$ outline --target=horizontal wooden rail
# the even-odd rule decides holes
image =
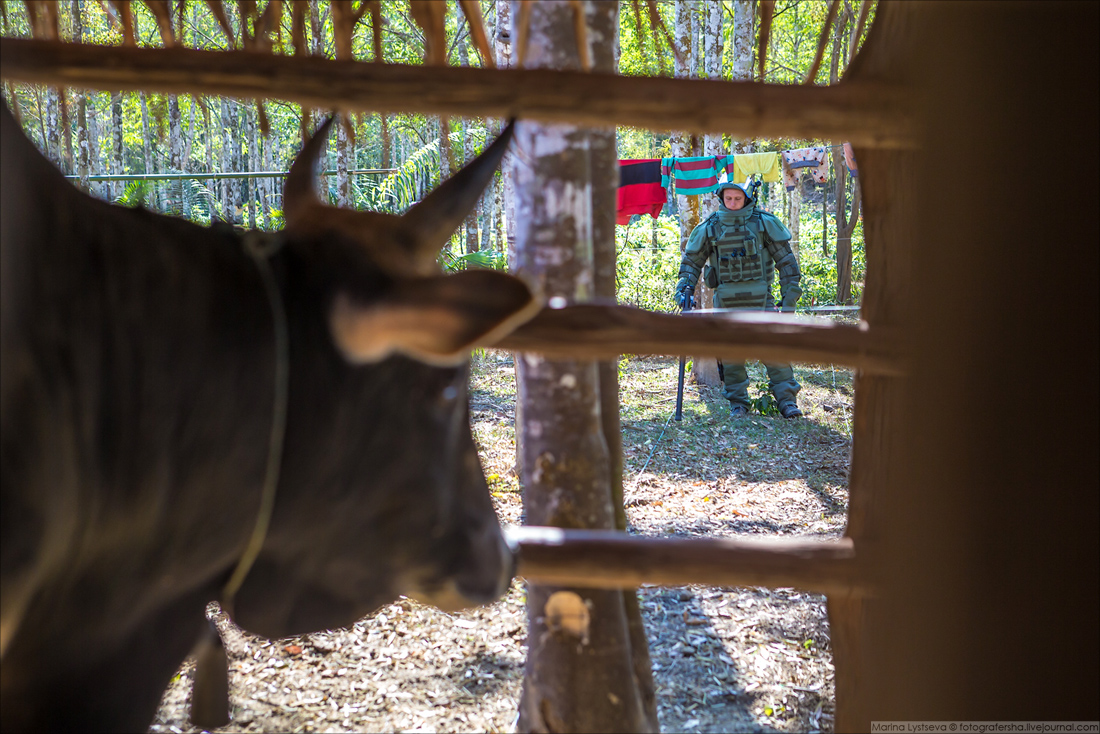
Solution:
[[[818,593],[868,593],[866,585],[858,570],[854,547],[850,537],[835,541],[821,541],[802,538],[706,538],[692,539],[641,537],[615,531],[585,530],[563,530],[558,528],[521,526],[506,528],[505,535],[517,555],[517,575],[535,584],[592,588],[631,588],[645,584],[675,586],[684,585],[792,587]]]
[[[539,353],[549,358],[611,359],[621,354],[660,355],[687,355],[734,360],[757,359],[766,361],[845,365],[877,374],[899,375],[903,372],[899,346],[887,331],[870,329],[865,323],[853,325],[839,323],[825,318],[762,312],[664,314],[623,306],[580,304],[557,309],[546,307],[532,319],[498,342],[482,345],[515,351]]]
[[[617,126],[730,134],[738,138],[844,139],[860,147],[911,148],[915,137],[908,112],[910,95],[903,88],[867,82],[847,82],[827,87],[645,77],[538,69],[500,69],[382,64],[238,51],[208,51],[184,48],[146,48],[63,43],[42,40],[5,38],[0,46],[0,74],[10,81],[107,90],[130,90],[282,99],[313,107],[393,113],[406,112],[473,117],[518,118],[602,127]]]

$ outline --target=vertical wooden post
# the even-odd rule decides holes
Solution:
[[[915,152],[859,150],[861,174],[874,183],[864,194],[864,231],[867,271],[861,316],[870,326],[897,329],[904,323],[911,274],[911,262],[916,211],[912,181],[917,172]],[[845,534],[856,543],[857,552],[871,554],[887,532],[879,508],[882,492],[888,492],[898,479],[895,458],[899,453],[898,438],[904,418],[903,405],[905,378],[856,374],[851,469],[849,480],[849,520]],[[871,629],[881,615],[874,599],[830,595],[827,603],[836,672],[836,731],[867,731],[870,725],[869,676],[875,675],[869,644]],[[910,39],[905,7],[884,6],[880,24],[875,25],[865,47],[876,51],[875,71],[882,74],[899,74]],[[823,212],[827,208],[823,189]],[[862,71],[868,72],[865,58]]]

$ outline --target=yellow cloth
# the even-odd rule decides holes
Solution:
[[[734,155],[734,166],[732,182],[737,183],[742,183],[746,181],[749,175],[760,175],[764,182],[778,182],[782,179],[778,152],[760,152]]]

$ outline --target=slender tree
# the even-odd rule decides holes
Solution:
[[[247,133],[247,150],[244,157],[245,164],[243,170],[247,172],[255,172],[258,168],[259,129],[257,108],[253,105],[242,106],[243,116],[243,124]],[[257,191],[257,178],[248,177],[244,179],[246,186],[246,199],[248,211],[248,225],[250,229],[256,229]]]
[[[686,0],[676,4],[674,39],[679,51],[676,61],[675,76],[686,78],[692,76],[695,31],[693,22],[696,18],[697,0]],[[675,195],[680,226],[680,251],[685,250],[690,234],[701,220],[700,206],[704,197]],[[714,385],[718,383],[717,363],[712,359],[693,359],[692,373],[698,383]],[[680,131],[673,134],[671,141],[671,156],[684,157],[695,155],[693,138],[690,134]],[[700,279],[696,289],[696,301],[699,306],[711,305],[713,297]]]
[[[533,586],[528,587],[528,653],[518,729],[527,732],[592,731],[650,731],[635,677],[629,629],[621,591]],[[615,527],[610,483],[611,469],[600,407],[600,380],[596,362],[573,360],[551,361],[526,357],[519,360],[518,403],[522,404],[523,434],[521,454],[525,512],[530,523],[564,527]],[[517,131],[517,147],[528,152],[527,160],[516,163],[517,209],[525,213],[517,225],[517,268],[544,298],[586,302],[594,296],[594,271],[593,164],[600,159],[602,168],[611,168],[614,145],[601,144],[602,155],[593,156],[590,133],[574,126],[521,123]],[[541,2],[530,7],[530,66],[580,68],[571,2]],[[602,172],[599,185],[610,189],[611,174]],[[611,234],[601,226],[601,238]]]
[[[223,96],[220,100],[220,128],[218,137],[221,143],[220,149],[221,155],[220,165],[222,172],[229,172],[233,170],[233,164],[232,145],[235,139],[232,135],[231,102]],[[223,216],[227,222],[234,223],[234,208],[233,181],[227,178],[222,180],[223,184],[221,191],[222,199]]]
[[[110,173],[122,175],[125,171],[123,160],[124,150],[123,143],[122,92],[113,92],[110,99],[111,117],[111,130]],[[115,182],[111,189],[111,198],[117,198],[121,193],[123,189],[121,182]]]
[[[139,92],[141,111],[142,135],[142,148],[145,174],[151,174],[155,173],[154,157],[152,147],[152,131],[150,123],[149,100],[148,95],[144,92]],[[150,181],[149,185],[152,196],[150,203],[154,208],[159,209],[159,203],[158,190],[154,183]]]
[[[704,60],[703,70],[706,78],[713,79],[722,79],[724,74],[723,63],[723,21],[724,9],[722,3],[705,3],[706,13],[702,29]],[[705,135],[703,147],[703,155],[720,156],[724,154],[723,146],[724,136],[719,133]],[[718,199],[713,196],[700,196],[699,201],[699,220],[703,221],[718,209]],[[713,307],[713,291],[700,282],[697,289],[699,306],[703,308]]]
[[[500,248],[506,255],[510,268],[514,270],[516,261],[515,250],[514,204],[515,200],[514,187],[514,164],[510,152],[502,163],[498,197],[500,201],[499,210],[499,222],[502,234]],[[507,68],[513,65],[512,58],[512,20],[510,0],[496,0],[496,18],[494,38],[494,51],[497,68]]]
[[[796,184],[794,189],[789,192],[787,197],[788,225],[792,234],[791,245],[792,249],[797,259],[800,254],[800,223],[802,199],[803,177],[800,175],[795,178]]]
[[[616,299],[617,250],[615,237],[617,194],[619,181],[617,137],[613,130],[592,130],[590,136],[592,191],[594,282],[595,295],[602,300],[611,301]],[[627,531],[623,477],[624,466],[620,417],[619,376],[619,359],[600,362],[597,367],[599,387],[601,424],[608,455],[612,506],[616,530]],[[630,660],[646,730],[657,732],[659,728],[656,705],[656,693],[646,631],[636,588],[621,591],[630,647]],[[619,71],[619,37],[618,6],[613,3],[588,3],[586,19],[594,71],[611,73]]]
[[[858,178],[854,180],[850,213],[847,212],[847,170],[840,142],[834,141],[832,152],[832,166],[834,173],[834,199],[835,211],[837,276],[836,303],[849,306],[852,300],[851,285],[852,251],[851,237],[858,220],[860,205],[860,190]],[[839,11],[835,22],[830,61],[830,85],[839,82],[839,67],[842,60],[851,56],[842,48],[842,43],[854,43],[856,39],[849,40],[845,32],[847,23],[851,22],[853,37],[856,31],[855,20],[849,4],[845,4]]]
[[[753,60],[754,34],[753,24],[754,18],[754,0],[732,0],[734,20],[732,34],[732,79],[736,81],[750,81],[753,77]],[[744,139],[733,141],[733,154],[752,152],[753,145],[751,140]]]
[[[80,187],[85,191],[89,191],[89,185],[90,151],[88,137],[87,112],[87,96],[83,94],[78,94],[74,96],[76,102],[75,119],[77,142],[77,150],[76,161]],[[84,29],[82,15],[82,4],[80,0],[72,0],[71,7],[71,24],[73,41],[78,44],[83,42],[83,35]]]

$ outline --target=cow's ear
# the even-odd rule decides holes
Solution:
[[[490,270],[469,270],[450,275],[400,281],[382,298],[365,303],[358,303],[352,294],[343,292],[336,295],[330,316],[330,326],[335,343],[349,361],[359,363],[379,361],[393,354],[402,354],[432,365],[451,366],[464,362],[475,344],[491,344],[534,316],[540,306],[524,282],[510,275]]]

